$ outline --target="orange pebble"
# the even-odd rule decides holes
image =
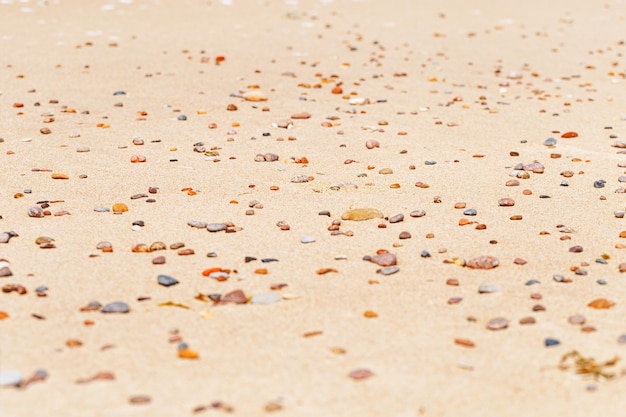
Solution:
[[[269,271],[265,268],[259,268],[254,271],[255,274],[266,275],[268,272]]]
[[[220,267],[212,267],[214,268],[205,269],[202,273],[203,276],[209,276],[211,273],[216,272],[221,272],[224,270]]]
[[[184,359],[197,359],[199,358],[199,354],[197,352],[187,348],[183,349],[178,350],[178,357]]]

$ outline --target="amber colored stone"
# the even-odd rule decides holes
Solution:
[[[510,220],[522,220],[522,215],[514,215],[510,217]]]
[[[341,94],[343,93],[343,89],[339,86],[337,86],[333,88],[331,92],[333,93],[331,94]]]
[[[430,239],[434,238],[436,236],[432,233],[427,233],[429,234],[426,234],[425,238]]]
[[[188,249],[184,249],[178,250],[177,254],[181,256],[184,256],[191,255],[195,254],[195,251],[193,249],[187,248]]]
[[[467,219],[463,218],[461,218],[458,223],[459,226],[463,226],[468,225],[473,223],[473,222]]]
[[[2,320],[10,317],[9,314],[3,311],[0,311],[0,320]]]
[[[622,238],[626,238],[626,231],[622,231],[619,233],[619,237]]]
[[[561,138],[573,138],[578,137],[578,133],[576,132],[570,131],[561,135]]]
[[[92,320],[85,320],[83,324],[86,326],[92,326],[96,323]]]
[[[228,110],[226,111],[235,111],[237,110],[237,106],[233,104],[228,104],[226,109]]]
[[[369,318],[376,318],[378,317],[378,313],[375,313],[377,312],[370,310],[368,310],[363,313],[364,317]]]
[[[332,268],[322,268],[320,269],[319,269],[315,272],[319,275],[323,275],[332,272],[338,272],[336,269]]]
[[[487,229],[487,226],[484,224],[477,224],[475,228],[477,230],[483,230]]]
[[[455,338],[454,341],[457,344],[461,346],[468,347],[472,348],[475,347],[475,343],[472,341],[468,339],[462,338]]]
[[[113,213],[120,213],[127,212],[128,210],[128,208],[126,204],[122,203],[117,203],[112,206]]]
[[[462,209],[466,207],[466,203],[464,202],[457,202],[459,203],[455,203],[454,208],[457,209]]]
[[[264,275],[266,275],[268,272],[269,271],[265,268],[259,268],[254,271],[255,274]]]
[[[608,309],[614,306],[615,302],[608,300],[604,298],[599,298],[592,301],[588,304],[588,308],[589,307],[597,309]]]
[[[188,348],[184,348],[186,349],[180,349],[178,352],[178,357],[184,359],[197,359],[199,358],[199,354],[195,351]]]
[[[66,346],[67,346],[71,348],[78,347],[82,346],[84,344],[80,341],[75,339],[70,339],[66,341]]]
[[[65,174],[59,173],[54,173],[51,175],[52,179],[69,179],[69,176]]]
[[[315,330],[317,331],[312,331],[304,333],[303,336],[303,337],[307,338],[316,336],[324,334],[323,333],[323,331],[319,330]]]
[[[134,245],[131,249],[132,252],[139,253],[146,253],[150,251],[147,245],[143,244],[136,244],[138,245]]]
[[[341,217],[342,220],[348,220],[359,221],[372,219],[377,218],[383,218],[383,213],[377,209],[369,208],[360,208],[356,209],[349,210],[343,213]]]

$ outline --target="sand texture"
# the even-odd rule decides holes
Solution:
[[[624,416],[626,410],[626,218],[626,154],[626,4],[621,1],[531,1],[294,0],[288,1],[0,0],[0,389],[1,417],[62,416],[443,416]]]

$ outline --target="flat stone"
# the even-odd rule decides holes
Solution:
[[[476,216],[477,214],[477,210],[475,209],[472,208],[464,210],[463,214],[467,216]]]
[[[244,304],[247,302],[247,298],[245,294],[242,290],[238,289],[225,294],[220,300],[220,302],[222,302],[226,303],[231,302],[237,304]]]
[[[206,225],[207,230],[210,232],[216,232],[223,231],[227,229],[227,225],[224,223],[210,223]]]
[[[552,338],[547,338],[544,340],[544,344],[546,347],[550,347],[560,345],[560,341],[558,339]]]
[[[499,260],[492,256],[479,256],[468,261],[466,266],[473,269],[484,269],[486,270],[496,268],[499,264]]]
[[[576,315],[572,315],[568,318],[568,322],[573,325],[582,325],[586,322],[586,318],[583,315],[579,314],[574,314]]]
[[[383,218],[384,216],[382,212],[376,209],[370,208],[360,208],[356,209],[349,210],[343,213],[341,217],[342,220],[350,220],[357,221],[368,220],[376,218]]]
[[[189,220],[187,224],[191,227],[198,228],[206,228],[208,225],[208,223],[200,221],[194,220]]]
[[[109,207],[101,206],[95,206],[93,210],[97,212],[109,212],[110,210],[110,208]]]
[[[426,215],[426,212],[423,210],[415,210],[410,213],[410,216],[415,218],[418,217],[422,217]]]
[[[275,303],[281,301],[281,297],[279,293],[275,292],[268,292],[264,293],[256,294],[256,295],[252,297],[251,302],[253,304],[270,304]]]
[[[490,284],[486,283],[487,284],[480,284],[478,290],[479,293],[493,293],[500,292],[501,288],[498,286],[494,284]]]
[[[0,277],[9,277],[13,275],[12,272],[8,266],[3,266],[5,267],[0,267]]]
[[[391,253],[382,253],[384,254],[380,254],[373,256],[370,260],[370,261],[380,266],[386,267],[387,266],[392,266],[397,264],[397,260],[396,255],[395,255]]]
[[[301,243],[307,244],[305,243],[310,243],[315,242],[315,238],[312,236],[304,236],[300,239]]]
[[[103,307],[102,306],[101,312],[104,313],[127,313],[131,310],[128,304],[124,302],[117,301],[108,304]]]
[[[161,285],[167,287],[175,285],[179,283],[180,282],[176,279],[170,276],[162,274],[159,274],[157,278],[157,282]]]
[[[376,272],[382,275],[391,275],[397,273],[400,269],[399,267],[395,266],[387,266],[389,267],[384,267],[377,270]]]
[[[0,371],[0,386],[16,386],[22,382],[23,378],[20,372],[15,370],[8,370],[4,371]]]
[[[491,319],[487,324],[487,329],[492,330],[500,330],[505,329],[507,328],[509,324],[509,320],[503,317],[498,317]]]
[[[389,218],[389,222],[391,223],[395,223],[402,222],[404,219],[404,215],[402,214],[398,214]]]

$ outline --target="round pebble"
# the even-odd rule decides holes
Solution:
[[[543,142],[543,145],[548,146],[553,146],[557,144],[557,139],[552,137],[551,137],[547,139]]]
[[[477,214],[477,210],[472,208],[466,210],[464,210],[463,214],[467,216],[476,216]]]
[[[161,285],[167,287],[175,285],[179,283],[180,282],[176,279],[170,276],[162,274],[159,274],[157,278],[157,282]]]

